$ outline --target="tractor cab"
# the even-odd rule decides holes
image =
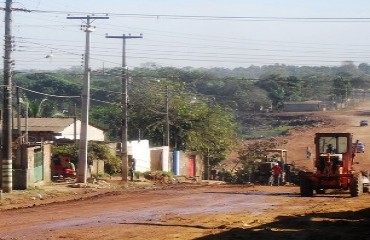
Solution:
[[[336,134],[332,135],[328,135],[318,135],[316,138],[316,142],[317,156],[315,164],[316,169],[318,174],[322,174],[328,176],[335,174],[343,174],[343,158],[346,158],[347,162],[351,162],[349,158],[352,158],[351,136],[339,135]],[[346,164],[345,172],[348,172],[349,164]]]

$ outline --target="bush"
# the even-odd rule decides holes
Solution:
[[[109,158],[105,160],[104,165],[104,170],[107,174],[112,175],[123,172],[122,171],[122,162],[120,158],[115,156],[110,156]]]
[[[121,159],[113,154],[112,153],[107,145],[101,143],[93,142],[89,142],[88,151],[88,161],[90,165],[93,160],[104,160],[104,169],[107,174],[111,175],[121,173],[121,168],[122,164]],[[64,144],[66,145],[53,146],[52,153],[55,155],[68,154],[71,158],[72,162],[76,164],[78,163],[78,147],[74,144]]]

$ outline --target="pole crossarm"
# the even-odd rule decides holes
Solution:
[[[70,16],[66,18],[68,19],[82,19],[80,20],[85,19],[109,19],[109,17],[107,16],[91,16],[87,15],[89,16],[80,17],[74,16],[76,17]]]
[[[143,38],[142,34],[139,36],[124,35],[120,36],[112,36],[106,35],[106,38],[113,38],[124,39],[122,38],[127,39],[136,39]]]

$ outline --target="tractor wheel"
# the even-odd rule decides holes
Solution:
[[[301,177],[300,182],[300,193],[302,197],[312,197],[313,195],[313,187],[311,182],[310,179],[303,177]]]
[[[350,191],[351,197],[357,197],[361,195],[362,195],[363,191],[363,182],[362,175],[361,173],[357,173],[353,175],[353,178],[350,184]]]

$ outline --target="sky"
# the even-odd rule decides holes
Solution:
[[[280,64],[303,66],[339,66],[345,61],[352,61],[356,64],[363,63],[370,63],[370,1],[360,0],[314,0],[153,0],[14,0],[13,8],[32,10],[31,12],[17,11],[13,13],[13,32],[15,45],[13,55],[15,70],[31,69],[44,70],[77,67],[82,67],[83,55],[85,48],[85,32],[79,29],[83,22],[77,19],[67,19],[67,15],[84,17],[88,15],[103,16],[107,15],[110,19],[97,19],[92,24],[96,29],[91,34],[91,53],[90,65],[92,69],[118,67],[122,65],[122,40],[105,38],[106,34],[113,35],[131,34],[135,36],[142,34],[143,39],[126,39],[126,63],[129,68],[144,66],[154,63],[159,66],[184,67],[214,67],[231,68]],[[4,26],[2,22],[0,30],[4,35]],[[3,10],[0,17],[4,19]]]

